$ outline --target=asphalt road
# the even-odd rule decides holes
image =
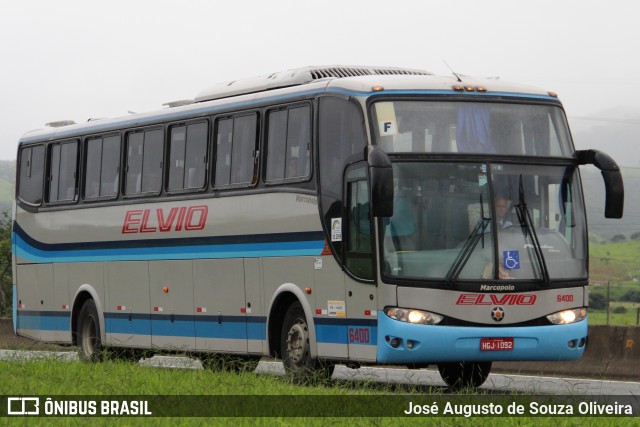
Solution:
[[[485,392],[499,394],[515,392],[530,394],[605,395],[640,395],[640,382],[535,376],[492,373],[480,390]],[[411,370],[400,368],[389,368],[365,367],[358,369],[351,369],[338,364],[333,376],[334,380],[355,382],[364,381],[388,384],[408,384],[428,388],[442,388],[443,392],[447,388],[436,370]],[[77,360],[77,352],[55,351],[0,350],[0,360],[15,360],[53,358],[63,361]],[[142,359],[139,363],[144,365],[165,368],[202,369],[202,365],[199,360],[186,357],[168,356],[155,356],[148,359]],[[257,373],[272,375],[284,375],[284,369],[280,362],[262,360],[258,366]]]

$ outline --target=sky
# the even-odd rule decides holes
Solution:
[[[632,1],[552,0],[474,0],[440,1],[422,0],[327,0],[215,1],[185,0],[180,2],[163,0],[57,1],[14,0],[3,2],[0,11],[0,160],[15,159],[18,138],[26,132],[52,121],[70,119],[79,122],[92,118],[112,117],[158,109],[166,102],[193,97],[213,84],[311,65],[379,65],[425,69],[444,76],[455,72],[478,77],[489,77],[541,87],[559,94],[576,135],[609,126],[625,127],[625,135],[640,135],[640,28],[637,5]],[[613,149],[620,165],[640,166],[640,144],[604,133],[595,138],[580,138],[592,145],[584,148]]]

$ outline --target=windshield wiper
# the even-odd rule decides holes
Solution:
[[[482,194],[480,194],[480,205],[481,217],[470,234],[461,250],[445,276],[445,280],[449,286],[452,286],[453,282],[457,281],[457,278],[468,261],[479,241],[482,240],[482,246],[484,249],[484,238],[485,230],[490,221],[490,218],[485,218],[484,213],[484,208]]]
[[[550,283],[550,278],[546,262],[538,238],[531,216],[526,204],[524,193],[522,173],[520,174],[519,183],[519,203],[515,206],[518,219],[522,228],[526,231],[525,236],[529,235],[534,251],[537,260],[540,267],[545,286]]]

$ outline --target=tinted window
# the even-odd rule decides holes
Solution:
[[[151,193],[156,194],[160,192],[162,180],[163,136],[163,130],[155,130],[141,131],[128,134],[127,141],[127,158],[126,191],[126,195],[134,195],[144,193]]]
[[[49,169],[50,173],[49,190],[49,197],[48,201],[52,203],[57,202],[66,202],[75,200],[77,192],[76,178],[77,174],[77,142],[54,144],[50,148]]]
[[[257,133],[257,113],[228,119],[219,120],[218,124],[216,142],[216,164],[215,187],[238,184],[250,185],[255,182],[256,151]]]
[[[302,106],[279,111],[270,112],[268,120],[267,161],[266,181],[275,181],[290,178],[308,177],[310,170],[310,156],[309,156],[311,133],[310,106]]]
[[[22,149],[20,157],[19,186],[18,195],[19,199],[26,203],[34,205],[39,205],[42,200],[43,168],[44,170],[44,145]]]
[[[120,153],[120,138],[117,136],[102,138],[95,138],[87,141],[85,184],[85,198],[89,199],[94,198],[118,196]]]
[[[196,189],[203,188],[205,180],[207,142],[207,123],[198,123],[187,125],[172,127],[171,131],[170,152],[168,190]]]
[[[347,180],[360,179],[357,181],[347,183],[347,227],[348,231],[345,254],[347,268],[356,276],[365,279],[373,279],[372,229],[371,228],[369,194],[365,167],[360,167],[351,170],[347,176]]]
[[[321,198],[324,225],[326,230],[331,230],[331,219],[342,217],[342,176],[348,158],[354,154],[359,153],[363,155],[366,142],[364,133],[362,113],[358,106],[350,102],[336,98],[327,97],[320,100],[319,123],[319,143]],[[338,257],[342,252],[342,241],[330,241],[333,251]]]

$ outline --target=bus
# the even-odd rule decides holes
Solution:
[[[622,217],[624,192],[620,169],[610,157],[597,150],[575,150],[563,108],[555,93],[492,79],[436,75],[420,70],[384,67],[328,66],[303,68],[215,85],[193,99],[170,103],[156,111],[111,119],[54,122],[21,137],[18,148],[16,199],[13,215],[13,323],[16,334],[33,339],[78,346],[82,358],[98,361],[106,348],[230,356],[254,365],[263,355],[280,358],[290,376],[302,382],[315,375],[330,376],[335,365],[402,365],[417,369],[435,365],[449,387],[480,386],[487,378],[493,361],[563,361],[580,359],[587,343],[588,271],[588,237],[579,165],[591,164],[601,169],[606,192],[605,217]]]

